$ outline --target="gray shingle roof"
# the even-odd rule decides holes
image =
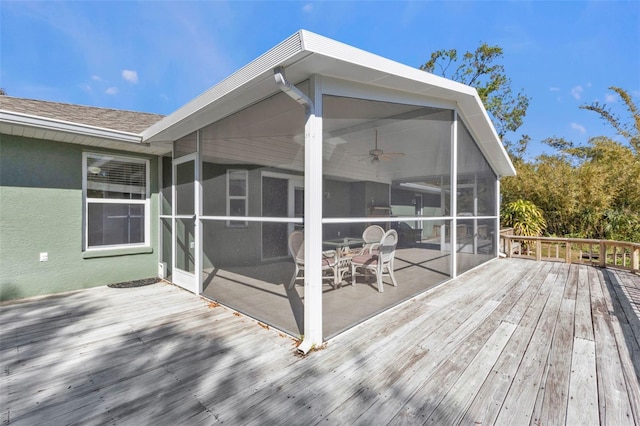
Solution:
[[[75,123],[138,134],[163,118],[163,115],[122,110],[110,109],[55,102],[12,97],[8,96],[0,96],[0,109],[25,114]]]

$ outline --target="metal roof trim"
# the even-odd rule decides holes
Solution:
[[[0,122],[4,122],[10,124],[38,128],[53,131],[78,134],[87,136],[96,137],[118,141],[141,144],[142,140],[142,135],[133,133],[104,128],[49,118],[27,114],[4,110],[0,110]]]

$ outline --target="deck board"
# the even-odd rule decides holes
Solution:
[[[522,326],[535,329],[516,373],[511,387],[506,397],[497,420],[499,424],[529,424],[532,420],[535,404],[545,371],[553,333],[555,328],[558,313],[564,291],[564,283],[559,283],[556,265],[541,287],[541,297],[534,301],[521,322]]]
[[[546,369],[546,375],[543,382],[545,385],[541,387],[543,391],[541,409],[537,424],[553,425],[558,424],[564,424],[566,419],[566,405],[568,400],[571,363],[573,348],[573,335],[575,303],[574,299],[562,298],[556,328],[554,333]],[[535,414],[532,419],[536,420]]]
[[[596,374],[595,343],[596,342],[579,337],[575,337],[573,345],[572,363],[571,368],[572,373],[570,382],[569,395],[569,400],[567,408],[567,424],[574,425],[587,425],[598,424],[599,420],[599,413],[598,394]]]
[[[640,320],[638,316],[627,316],[628,311],[622,307],[633,302],[625,297],[624,293],[618,292],[615,286],[620,282],[620,278],[629,275],[629,279],[638,282],[637,277],[623,272],[605,270],[599,277],[608,313],[607,322],[614,334],[622,367],[623,373],[635,424],[640,426],[640,349],[635,332],[629,322],[637,324]]]
[[[640,424],[640,361],[639,276],[619,270],[518,259],[495,260],[393,308],[328,341],[326,347],[305,357],[296,356],[292,337],[165,283],[130,289],[99,288],[48,297],[40,297],[0,306],[0,410],[3,424],[253,424],[533,424]]]

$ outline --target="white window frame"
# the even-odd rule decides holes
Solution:
[[[241,216],[239,220],[227,220],[226,226],[230,228],[243,228],[248,226],[248,221],[242,221],[242,217],[248,217],[249,182],[249,174],[247,169],[228,169],[226,175],[226,213],[227,217],[232,217],[231,212],[231,200],[244,200],[244,216]],[[245,194],[241,196],[234,196],[230,195],[230,183],[231,179],[230,177],[232,173],[238,173],[240,172],[244,175],[245,185]]]
[[[127,248],[146,247],[150,247],[150,226],[151,222],[150,195],[150,161],[147,159],[105,153],[87,152],[83,152],[82,163],[82,183],[84,211],[83,230],[83,246],[85,251],[95,251]],[[110,245],[90,246],[88,241],[89,231],[89,204],[136,204],[144,206],[144,240],[142,243]],[[143,199],[117,199],[91,198],[87,196],[88,192],[88,183],[87,178],[89,158],[100,158],[125,162],[138,163],[145,163],[145,194]]]

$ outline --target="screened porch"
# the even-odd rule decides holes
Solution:
[[[306,176],[305,126],[309,121],[304,107],[280,91],[173,142],[173,156],[163,158],[163,253],[173,277],[195,277],[194,291],[297,337],[305,333],[305,284],[309,278],[304,275],[289,289],[295,266],[287,242],[291,232],[305,229],[305,199],[312,193],[321,204],[321,242],[323,251],[355,252],[363,245],[362,234],[366,227],[375,224],[386,230],[394,229],[398,237],[393,265],[397,286],[384,277],[382,293],[376,286],[374,275],[358,276],[355,280],[347,270],[338,282],[322,279],[322,337],[329,338],[386,309],[423,292],[497,256],[497,178],[453,105],[417,98],[386,94],[372,88],[356,97],[338,95],[345,83],[324,79],[322,94],[315,99],[316,109],[321,105],[320,132],[321,155],[309,159],[313,166],[321,165],[321,182]],[[305,96],[312,96],[320,76],[295,85]]]

